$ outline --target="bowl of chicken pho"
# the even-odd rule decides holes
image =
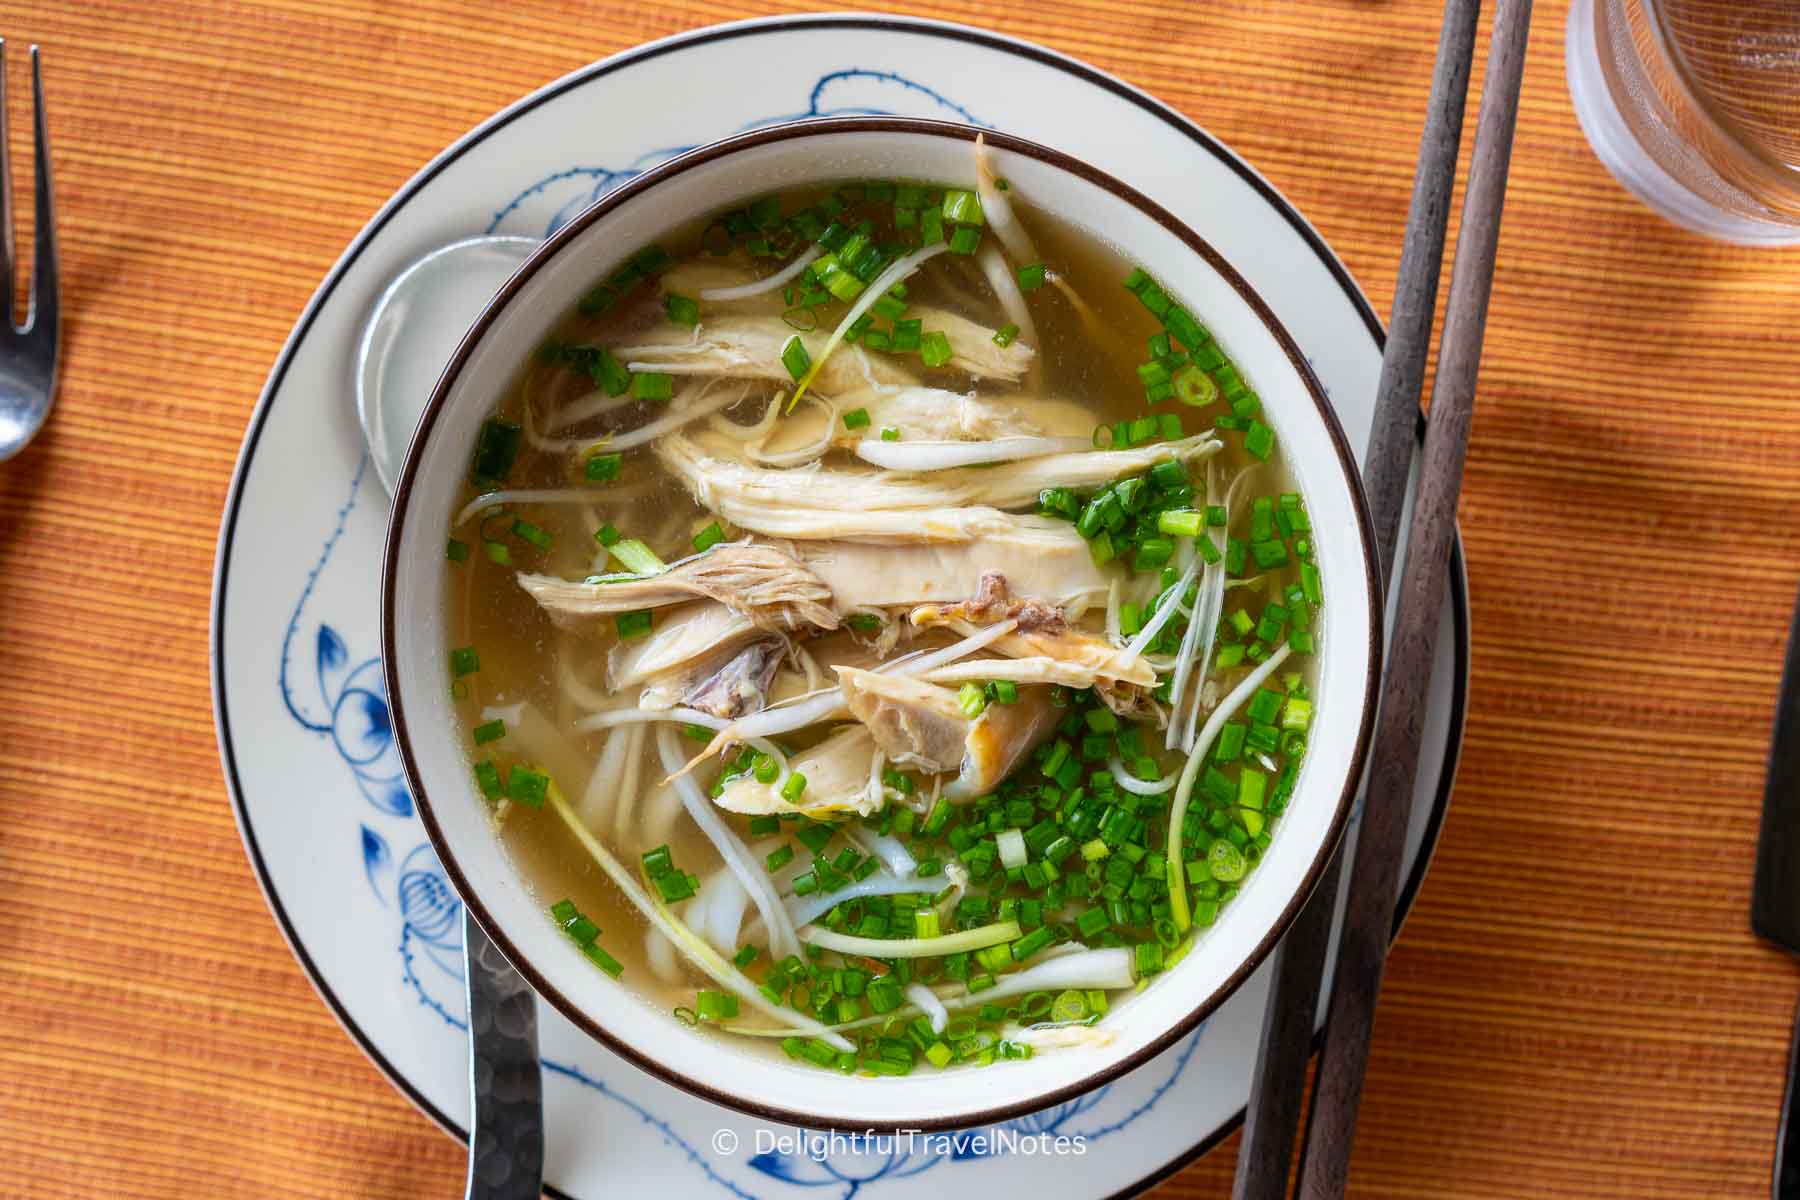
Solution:
[[[639,1067],[734,1108],[811,1127],[948,1127],[994,1121],[1070,1097],[1147,1060],[1212,1012],[1268,954],[1308,893],[1346,819],[1368,737],[1378,620],[1365,516],[1345,440],[1305,359],[1228,260],[1257,253],[1227,229],[1192,231],[1122,182],[1042,145],[938,122],[855,118],[764,129],[686,154],[614,191],[557,231],[495,298],[448,364],[413,442],[393,507],[384,581],[383,653],[396,736],[430,840],[470,910],[549,1004]]]

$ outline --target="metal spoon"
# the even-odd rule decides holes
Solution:
[[[538,243],[527,237],[482,237],[457,242],[430,253],[401,272],[383,292],[370,313],[359,342],[356,379],[357,406],[368,449],[383,486],[391,495],[410,440],[442,365],[489,298]],[[471,1119],[466,1200],[535,1200],[541,1194],[544,1134],[535,998],[526,982],[490,941],[464,907],[464,942],[470,1040]]]
[[[356,389],[358,413],[378,477],[391,496],[413,432],[440,372],[463,334],[498,288],[540,243],[528,237],[472,237],[441,247],[414,262],[393,279],[373,306],[358,343]]]

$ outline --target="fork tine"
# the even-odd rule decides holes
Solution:
[[[42,82],[39,48],[34,45],[30,49],[33,81],[34,123],[34,199],[35,259],[25,331],[54,334],[58,323],[59,288],[47,118]],[[8,242],[11,227],[8,220]]]
[[[6,117],[5,82],[5,39],[0,37],[0,294],[5,298],[4,311],[7,329],[12,327],[15,308],[14,241],[10,160],[10,147]]]

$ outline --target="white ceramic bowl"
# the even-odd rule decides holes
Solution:
[[[1001,1120],[1069,1098],[1145,1061],[1213,1011],[1270,952],[1310,891],[1346,821],[1369,737],[1380,624],[1367,522],[1351,454],[1324,395],[1293,342],[1220,252],[1151,201],[1110,176],[1041,145],[989,132],[1000,174],[1032,202],[1112,243],[1129,260],[1142,263],[1211,330],[1257,389],[1310,506],[1325,595],[1315,721],[1297,788],[1256,871],[1192,953],[1106,1019],[1116,1036],[1105,1048],[1059,1051],[949,1075],[925,1069],[901,1078],[844,1077],[688,1028],[593,968],[552,923],[493,833],[471,776],[447,669],[445,537],[480,425],[522,362],[587,288],[632,251],[680,225],[777,189],[882,176],[954,181],[972,178],[972,127],[892,117],[799,122],[744,134],[673,159],[602,198],[550,238],[503,288],[463,341],[438,383],[412,442],[395,497],[385,556],[381,645],[395,734],[418,809],[445,870],[485,930],[544,998],[584,1030],[647,1070],[709,1099],[774,1120],[818,1128],[944,1128]],[[1256,254],[1223,229],[1211,232],[1235,256]]]

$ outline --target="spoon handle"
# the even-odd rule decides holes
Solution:
[[[541,1076],[537,1044],[537,1018],[534,993],[464,909],[465,966],[468,992],[472,1113],[466,1200],[537,1200],[541,1195],[544,1143]]]

